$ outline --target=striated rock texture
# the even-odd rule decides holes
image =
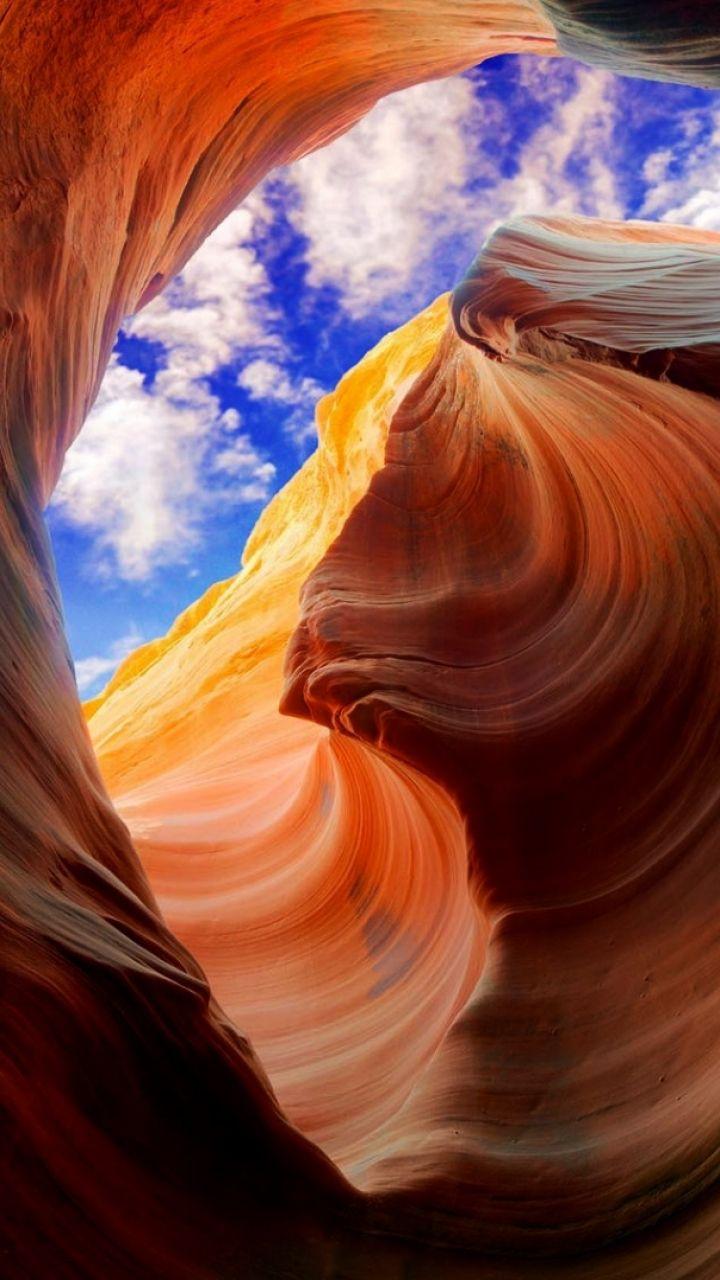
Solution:
[[[201,962],[224,1009],[251,1038],[288,1116],[350,1173],[359,1173],[372,1154],[371,1136],[397,1109],[472,989],[482,962],[484,929],[467,896],[465,830],[450,799],[406,767],[350,741],[279,715],[285,649],[298,619],[298,595],[303,581],[335,537],[381,463],[391,418],[404,393],[431,358],[447,322],[447,299],[383,342],[319,407],[320,449],[267,509],[248,545],[242,574],[216,588],[178,620],[168,637],[131,655],[102,697],[86,707],[102,770],[170,926]]]
[[[462,1275],[717,1276],[715,1199],[670,1219],[716,1175],[715,877],[717,424],[715,346],[716,242],[679,232],[533,225],[500,234],[454,300],[459,332],[446,327],[442,302],[382,346],[323,409],[326,445],[261,522],[239,581],[217,586],[160,642],[137,653],[89,712],[100,763],[148,869],[106,794],[77,699],[41,511],[96,390],[121,318],[154,296],[210,230],[265,172],[338,134],[385,92],[507,50],[555,51],[554,29],[535,0],[345,0],[204,0],[6,1],[0,11],[0,484],[0,916],[2,1129],[0,1271],[11,1280],[213,1280],[267,1276]],[[531,1255],[532,1260],[454,1261],[380,1239],[382,1231]],[[662,1215],[666,1232],[581,1262],[535,1264],[536,1253],[613,1241]],[[286,707],[334,729],[278,717],[283,647],[297,622],[297,592],[309,573],[304,620],[292,651]],[[597,54],[615,64],[625,14]],[[248,1028],[261,1046],[273,1084],[243,1036]],[[698,77],[681,50],[668,73]]]
[[[526,220],[497,232],[453,297],[454,322],[393,418],[384,465],[303,589],[303,618],[290,652],[284,710],[311,718],[417,768],[448,791],[467,824],[471,891],[490,934],[485,967],[473,996],[405,1105],[375,1141],[387,1151],[364,1180],[409,1231],[530,1253],[599,1244],[675,1210],[717,1178],[720,1028],[716,999],[720,962],[717,934],[719,811],[718,546],[720,542],[720,403],[706,391],[717,387],[720,331],[714,303],[720,283],[720,237],[669,227]]]
[[[326,1227],[318,1255],[292,1238],[290,1274],[366,1276],[382,1264],[391,1276],[590,1277],[714,1277],[717,1272],[717,942],[717,544],[720,527],[717,285],[720,237],[668,227],[527,219],[498,231],[448,302],[444,299],[385,341],[319,407],[320,450],[262,516],[238,579],[212,589],[162,640],[135,653],[87,713],[99,761],[171,927],[201,961],[227,1014],[251,1036],[289,1117],[332,1156],[361,1192],[342,1229]],[[284,708],[331,729],[277,714],[283,658],[302,587],[303,618],[288,653]],[[475,1260],[390,1243],[379,1232],[475,1250]],[[373,1245],[349,1233],[369,1225]]]
[[[717,7],[712,0],[595,0],[542,0],[543,7],[558,33],[559,46],[564,53],[630,75],[716,86],[720,83],[720,25]]]
[[[387,0],[379,5],[236,0],[109,0],[102,4],[10,0],[0,8],[2,144],[0,148],[0,724],[3,728],[0,797],[0,966],[4,980],[0,1024],[3,1124],[2,1182],[11,1189],[0,1210],[0,1267],[9,1280],[223,1275],[281,1266],[285,1250],[310,1263],[327,1214],[355,1199],[334,1166],[283,1119],[266,1077],[249,1047],[212,1000],[202,970],[162,922],[147,878],[101,783],[75,690],[41,512],[96,390],[122,317],[154,295],[208,232],[271,166],[329,140],[390,89],[472,64],[492,51],[555,47],[549,25],[535,4],[516,0],[478,10],[470,0]],[[459,969],[447,979],[443,1000],[458,1000],[463,980]],[[273,1207],[273,1229],[262,1218]]]

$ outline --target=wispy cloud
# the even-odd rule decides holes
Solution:
[[[673,145],[657,148],[645,158],[642,172],[648,188],[641,212],[643,216],[693,226],[707,230],[720,230],[720,106],[709,114],[689,113],[682,123],[680,137],[673,140]]]
[[[133,336],[160,343],[167,351],[167,365],[162,376],[165,389],[185,391],[197,379],[208,375],[229,362],[242,349],[271,342],[270,330],[274,315],[266,272],[253,243],[254,237],[266,217],[261,198],[255,197],[233,213],[211,234],[175,281],[145,309],[125,323],[125,332]]]
[[[464,190],[472,165],[466,137],[473,124],[481,130],[483,113],[468,79],[459,78],[415,86],[382,101],[364,120],[330,146],[303,159],[285,171],[289,216],[296,230],[306,239],[307,285],[314,289],[330,283],[338,289],[348,315],[361,316],[404,290],[443,232],[464,229],[473,213]]]
[[[109,678],[123,659],[145,639],[136,627],[132,626],[129,631],[113,643],[106,654],[89,656],[75,661],[75,672],[78,691],[85,696],[91,693]]]
[[[204,521],[217,506],[267,499],[276,467],[240,429],[237,412],[221,413],[218,401],[202,383],[182,380],[174,368],[159,374],[151,388],[144,385],[142,373],[124,366],[114,359],[108,370],[96,404],[81,435],[69,453],[54,500],[55,509],[74,526],[93,538],[94,570],[99,576],[118,576],[129,581],[143,582],[161,565],[183,563],[202,534]]]
[[[285,432],[300,449],[316,439],[314,411],[318,401],[327,391],[317,380],[310,377],[292,374],[278,362],[264,357],[251,360],[238,375],[238,383],[253,399],[262,400],[282,406],[290,410],[284,424]]]
[[[184,563],[202,535],[208,516],[219,507],[268,499],[276,467],[243,430],[237,410],[223,411],[207,380],[245,348],[272,347],[272,313],[265,270],[251,244],[258,205],[236,211],[213,234],[170,289],[124,327],[127,335],[154,343],[158,368],[151,382],[114,356],[89,419],[68,455],[52,504],[59,517],[92,539],[94,573],[141,582],[162,565]]]
[[[335,288],[346,315],[359,318],[384,307],[391,321],[438,290],[451,285],[443,248],[450,242],[462,246],[469,260],[493,226],[507,217],[530,212],[576,212],[616,218],[623,215],[613,168],[611,142],[616,116],[612,76],[606,72],[540,59],[520,63],[521,106],[494,93],[490,77],[461,77],[419,85],[384,100],[350,132],[325,149],[304,158],[281,174],[291,222],[304,239],[308,289]],[[518,109],[528,136],[522,143],[516,139]]]
[[[601,70],[577,67],[565,68],[544,60],[531,67],[523,64],[523,80],[532,90],[536,108],[549,109],[549,117],[535,128],[517,154],[514,174],[497,185],[486,205],[489,213],[494,206],[493,224],[511,217],[532,213],[579,214],[607,218],[621,218],[625,208],[618,192],[616,155],[613,138],[617,117],[615,94],[615,77]]]

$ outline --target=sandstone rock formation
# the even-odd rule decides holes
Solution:
[[[466,821],[472,891],[491,935],[485,968],[473,998],[382,1140],[391,1152],[369,1176],[368,1185],[396,1197],[415,1231],[429,1220],[454,1239],[528,1249],[594,1241],[650,1223],[717,1176],[716,1025],[701,1009],[714,1000],[718,960],[712,943],[718,886],[718,702],[715,552],[720,534],[720,410],[716,399],[686,387],[718,378],[720,329],[713,301],[720,283],[720,238],[668,227],[526,220],[497,232],[453,297],[455,322],[394,416],[384,466],[303,589],[303,619],[290,652],[285,708],[380,748],[443,784]]]
[[[528,219],[498,231],[452,297],[453,326],[445,298],[379,346],[319,408],[320,450],[267,510],[249,546],[242,576],[211,591],[162,641],[138,651],[88,711],[101,766],[172,928],[201,960],[224,1007],[253,1040],[288,1113],[370,1197],[362,1210],[375,1229],[536,1259],[503,1264],[497,1275],[656,1275],[687,1276],[694,1232],[709,1233],[700,1209],[682,1226],[676,1214],[716,1177],[714,967],[717,705],[714,549],[718,535],[718,324],[712,307],[720,271],[719,237],[666,227]],[[290,650],[284,709],[331,726],[330,738],[277,713],[282,661],[302,582],[303,618]],[[645,1229],[621,1254],[605,1252],[613,1239]],[[709,1277],[716,1264],[712,1233],[701,1257]],[[597,1248],[578,1272],[572,1250]]]
[[[203,965],[215,995],[257,1049],[287,1115],[350,1173],[368,1160],[368,1137],[394,1112],[475,984],[483,952],[483,929],[467,897],[465,834],[452,802],[439,789],[392,760],[279,714],[285,650],[299,618],[298,595],[303,582],[338,533],[382,461],[390,420],[406,389],[431,358],[447,322],[447,298],[385,341],[319,406],[320,449],[265,512],[247,548],[242,575],[218,587],[180,618],[164,641],[146,646],[128,659],[101,698],[87,706],[93,740],[108,787],[126,823],[169,925]]]
[[[715,919],[717,696],[717,241],[674,230],[532,223],[500,232],[454,297],[455,329],[441,301],[378,349],[320,410],[324,447],[262,518],[238,581],[216,586],[163,640],[136,653],[88,713],[100,767],[129,831],[109,801],[75,691],[41,511],[96,390],[122,317],[152,297],[268,168],[329,140],[386,92],[508,50],[554,51],[556,37],[586,40],[594,56],[646,72],[658,63],[629,39],[627,5],[597,52],[598,14],[533,0],[384,0],[380,3],[112,0],[102,5],[11,0],[0,11],[0,330],[2,502],[0,506],[0,934],[3,1139],[0,1268],[8,1280],[223,1280],[227,1277],[415,1275],[681,1277],[717,1275]],[[693,39],[664,43],[663,71],[701,81],[714,73],[711,22],[659,5]],[[493,1252],[487,1259],[431,1256],[393,1234]],[[332,728],[280,716],[283,650],[297,622],[284,708]]]

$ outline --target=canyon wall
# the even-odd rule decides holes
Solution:
[[[299,3],[9,0],[0,11],[0,401],[1,1047],[3,1125],[0,1257],[7,1280],[217,1280],[221,1277],[409,1275],[715,1277],[716,1271],[715,781],[717,774],[717,240],[676,230],[534,221],[500,231],[454,296],[392,335],[320,406],[321,449],[261,519],[239,580],[214,587],[163,639],[133,655],[89,711],[90,739],[77,698],[42,510],[95,394],[122,318],[156,295],[207,234],[271,167],[329,141],[388,91],[510,51],[554,52],[556,33],[608,64],[654,72],[621,13],[611,33],[577,6],[435,0]],[[703,82],[714,74],[712,25],[699,9],[663,29],[662,73]],[[427,1253],[425,1242],[486,1254]],[[282,703],[283,654],[293,632]]]
[[[284,706],[417,768],[448,791],[466,822],[471,890],[490,935],[485,967],[475,993],[405,1106],[382,1135],[389,1153],[370,1174],[367,1185],[399,1202],[412,1230],[516,1249],[589,1243],[654,1221],[717,1176],[714,918],[718,891],[718,724],[716,548],[720,531],[720,416],[716,398],[720,331],[714,302],[720,278],[720,238],[673,227],[527,219],[498,230],[453,295],[453,324],[394,416],[382,469],[303,588],[303,618],[291,646]]]

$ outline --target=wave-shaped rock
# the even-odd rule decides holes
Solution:
[[[581,306],[538,260],[519,290],[509,231],[486,253],[461,297],[458,337],[436,307],[382,347],[324,408],[326,446],[262,520],[240,580],[214,588],[164,639],[134,655],[89,712],[102,771],[142,853],[145,869],[106,793],[77,700],[41,511],[97,388],[121,318],[155,295],[217,222],[266,172],[341,133],[384,93],[509,50],[556,51],[554,28],[535,0],[384,0],[380,5],[110,0],[100,6],[12,0],[0,12],[3,141],[0,150],[0,726],[0,923],[3,1138],[0,1267],[9,1280],[200,1280],[271,1275],[461,1274],[464,1265],[358,1232],[397,1232],[530,1252],[611,1239],[684,1205],[716,1175],[715,900],[717,417],[713,306],[715,248],[710,238],[652,234],[535,227],[522,253],[527,269],[549,237],[576,279],[592,277]],[[581,1264],[582,1276],[715,1277],[716,1214],[709,1200],[653,1238]],[[297,591],[311,573],[286,706],[334,726],[331,733],[275,715],[284,645],[297,621]],[[561,1275],[561,1263],[483,1262],[487,1276]],[[672,54],[673,72],[704,79],[714,54]],[[641,298],[623,268],[641,250],[649,281]],[[242,1032],[249,1027],[261,1046],[290,1119]],[[592,55],[619,43],[624,18]],[[610,269],[592,249],[611,237]]]
[[[451,800],[408,768],[346,740],[279,715],[284,652],[297,620],[301,583],[332,541],[382,461],[389,422],[405,389],[431,357],[447,320],[445,299],[380,345],[319,407],[319,450],[267,509],[246,551],[244,571],[185,614],[164,641],[143,648],[126,662],[102,698],[89,706],[91,732],[105,778],[171,928],[201,962],[225,1011],[251,1037],[287,1115],[350,1173],[368,1161],[368,1137],[397,1109],[468,995],[479,972],[484,932],[467,898],[465,832]]]
[[[239,579],[213,589],[166,637],[133,655],[88,712],[101,765],[172,928],[201,960],[228,1014],[251,1034],[290,1118],[334,1156],[364,1193],[349,1217],[378,1231],[508,1253],[496,1276],[713,1276],[717,1236],[711,1190],[716,1176],[715,855],[717,844],[716,538],[719,404],[684,369],[713,387],[717,333],[712,301],[720,254],[718,237],[663,227],[527,220],[499,230],[452,298],[453,326],[444,299],[373,352],[319,408],[320,450],[263,515]],[[363,1276],[381,1254],[389,1268],[420,1265],[412,1246],[345,1244]],[[331,735],[276,713],[284,648],[298,617],[297,594],[304,580],[303,619],[290,651],[285,708],[331,726]],[[427,1275],[464,1275],[464,1263],[443,1257]]]
[[[452,300],[456,322],[392,419],[385,464],[303,589],[303,620],[290,651],[285,710],[313,718],[410,764],[447,789],[467,822],[471,880],[478,910],[491,932],[486,966],[473,998],[409,1100],[382,1135],[390,1153],[370,1173],[366,1185],[385,1194],[411,1230],[530,1252],[614,1238],[682,1205],[718,1175],[717,985],[718,713],[718,601],[716,559],[720,533],[720,403],[670,381],[667,359],[639,371],[624,355],[661,347],[682,362],[693,340],[717,376],[719,238],[672,228],[526,221],[500,230]]]
[[[215,1004],[198,964],[166,928],[128,835],[103,788],[78,703],[41,511],[95,393],[122,318],[156,294],[212,228],[274,164],[290,160],[337,135],[389,90],[459,69],[502,49],[554,51],[553,32],[538,6],[528,0],[492,4],[479,16],[475,4],[392,0],[387,5],[270,3],[109,0],[101,6],[14,0],[0,8],[2,146],[0,150],[0,439],[0,721],[3,747],[0,793],[3,1006],[1,1016],[4,1128],[2,1269],[8,1280],[204,1276],[240,1266],[250,1275],[257,1251],[279,1263],[283,1233],[309,1261],[327,1212],[354,1199],[332,1164],[285,1120],[253,1052]],[[275,1205],[274,1231],[262,1218]]]

